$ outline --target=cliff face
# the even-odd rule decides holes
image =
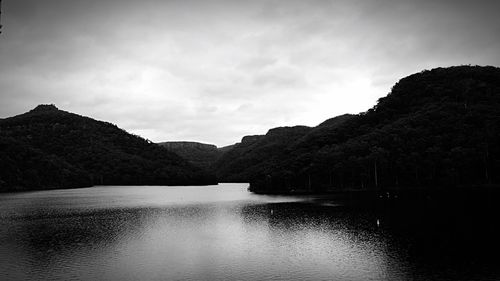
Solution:
[[[0,120],[0,191],[29,189],[65,188],[98,184],[111,185],[181,185],[216,184],[215,176],[189,163],[176,154],[135,135],[130,134],[114,125],[57,109],[54,105],[41,105],[26,113]]]

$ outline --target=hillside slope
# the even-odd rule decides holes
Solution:
[[[447,68],[439,68],[414,74],[400,80],[387,97],[381,98],[373,108],[334,126],[304,136],[290,146],[264,170],[254,175],[250,181],[252,191],[265,193],[302,191],[315,192],[338,190],[381,190],[388,189],[476,187],[500,183],[500,69],[495,67],[460,66]]]
[[[290,143],[303,136],[312,129],[305,126],[298,126],[294,127],[282,127],[269,130],[266,135],[245,136],[241,142],[236,144],[222,156],[218,160],[214,166],[218,177],[221,181],[230,182],[248,182],[250,178],[257,174],[270,168],[273,163],[274,159],[282,153]]]
[[[199,168],[192,165],[177,155],[140,137],[130,134],[114,125],[60,110],[52,105],[40,105],[29,112],[13,117],[0,120],[0,136],[3,141],[0,153],[1,157],[10,160],[10,170],[15,169],[20,176],[14,177],[12,171],[6,170],[0,171],[0,180],[2,184],[2,190],[11,189],[29,189],[62,188],[72,186],[86,186],[98,184],[109,185],[182,185],[211,184],[216,183],[215,177]],[[28,159],[37,158],[30,167],[31,176],[26,176],[25,161],[12,154],[11,147],[16,147],[25,151],[30,155]],[[55,173],[62,170],[67,171],[67,180],[60,181],[55,178],[37,181],[32,179],[39,177],[45,177],[48,167],[42,163],[53,163],[51,170]]]
[[[259,174],[264,173],[270,169],[289,153],[297,144],[308,138],[313,138],[317,135],[325,135],[324,132],[330,130],[348,120],[353,116],[349,114],[345,114],[327,120],[315,127],[300,126],[288,127],[280,127],[271,129],[264,135],[245,136],[240,143],[236,144],[222,156],[218,160],[214,166],[218,177],[221,181],[232,182],[248,182]]]
[[[175,153],[187,160],[194,165],[205,169],[210,170],[214,162],[217,160],[221,153],[218,148],[214,145],[195,142],[183,141],[172,141],[168,142],[162,142],[157,144]]]

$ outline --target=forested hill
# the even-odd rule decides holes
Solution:
[[[177,154],[187,160],[192,164],[199,167],[203,168],[207,170],[211,170],[213,164],[218,158],[222,153],[215,145],[196,142],[182,141],[172,141],[168,142],[162,142],[157,144]]]
[[[250,179],[250,189],[255,192],[272,193],[279,192],[283,193],[300,191],[317,192],[341,190],[430,189],[491,186],[500,184],[500,69],[494,67],[458,66],[447,68],[439,68],[414,74],[400,80],[392,89],[389,95],[383,98],[371,109],[341,122],[307,134],[294,141],[279,153],[272,155]],[[234,163],[239,163],[241,170],[253,169],[253,165],[233,159]],[[248,157],[248,155],[238,154],[234,157]]]
[[[221,181],[230,182],[247,182],[252,178],[260,174],[266,173],[290,152],[290,148],[294,146],[303,139],[311,135],[315,135],[338,125],[349,119],[352,115],[345,114],[328,120],[313,128],[305,126],[283,127],[274,128],[269,130],[266,135],[257,135],[244,137],[241,142],[237,144],[218,159],[214,166],[218,177]]]
[[[216,161],[214,166],[219,180],[226,182],[248,182],[252,176],[261,172],[268,170],[273,163],[276,156],[283,152],[289,143],[301,137],[310,130],[310,127],[302,126],[297,126],[293,127],[282,127],[269,130],[266,135],[256,135],[243,137],[241,142],[236,144]]]
[[[53,105],[41,105],[28,112],[14,117],[0,120],[0,191],[13,190],[22,190],[75,187],[98,185],[195,185],[216,183],[215,176],[189,163],[178,155],[140,137],[130,134],[114,125],[60,110]]]

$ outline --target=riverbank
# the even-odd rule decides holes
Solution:
[[[345,205],[356,205],[370,207],[380,206],[409,207],[425,207],[434,208],[442,206],[453,208],[465,207],[469,205],[488,206],[492,207],[496,205],[500,196],[500,186],[494,185],[486,185],[482,186],[453,188],[431,188],[397,189],[373,190],[341,190],[318,193],[313,193],[302,190],[284,193],[268,193],[251,191],[256,194],[267,195],[287,195],[306,196],[317,195],[320,200],[341,202]]]

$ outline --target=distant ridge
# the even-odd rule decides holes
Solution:
[[[217,160],[221,153],[215,145],[211,144],[206,144],[197,142],[181,141],[172,141],[170,142],[162,142],[158,144],[163,147],[170,151],[175,153],[187,160],[192,164],[199,167],[211,171],[213,163]]]
[[[222,147],[218,147],[212,144],[208,144],[196,142],[188,141],[169,141],[163,142],[157,144],[177,154],[187,160],[192,164],[196,166],[204,169],[213,173],[214,173],[214,166],[215,162],[227,152],[231,150],[235,145],[230,145]]]
[[[286,147],[309,132],[312,128],[304,126],[295,126],[293,127],[282,127],[270,129],[265,135],[258,135],[246,136],[242,138],[241,142],[236,144],[216,161],[214,165],[219,180],[225,182],[248,182],[254,176],[270,168],[273,164],[275,158],[285,152]]]
[[[212,144],[208,144],[196,142],[188,141],[166,141],[168,142],[163,142],[157,143],[160,145],[168,149],[183,148],[193,148],[211,150],[217,150],[217,146]]]
[[[227,149],[226,154],[222,155],[214,164],[215,170],[220,181],[229,182],[249,182],[252,178],[273,166],[276,160],[292,150],[295,145],[308,138],[314,138],[318,135],[322,135],[327,130],[332,129],[355,116],[347,113],[327,120],[315,127],[299,126],[271,128],[265,135],[258,135],[244,136],[240,142]]]
[[[217,183],[215,176],[204,170],[189,163],[178,155],[167,150],[140,137],[128,133],[115,125],[64,111],[52,105],[40,105],[26,113],[0,120],[0,191],[79,187],[97,185],[200,185]]]

